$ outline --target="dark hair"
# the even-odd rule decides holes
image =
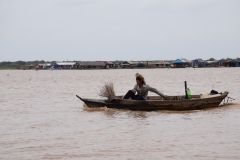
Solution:
[[[136,77],[136,81],[137,80],[141,81],[142,79],[140,77]]]

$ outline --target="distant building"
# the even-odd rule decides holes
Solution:
[[[78,62],[78,69],[104,69],[105,67],[105,63],[101,61],[80,61],[82,62]]]
[[[138,62],[128,61],[124,61],[122,64],[122,68],[137,68],[137,66]]]
[[[113,66],[115,65],[111,62],[107,61],[81,61],[79,62],[78,63],[78,69],[107,69],[115,67]]]
[[[211,62],[211,67],[219,67],[221,65],[220,60],[215,60]]]
[[[184,58],[180,58],[182,59],[177,59],[174,61],[173,62],[173,67],[176,68],[181,68],[192,67],[192,62]]]
[[[51,67],[51,63],[46,63],[44,64],[39,64],[37,65],[38,69],[49,69]]]
[[[77,63],[75,62],[56,62],[50,65],[55,69],[73,69],[77,68]]]
[[[138,62],[136,66],[138,68],[146,68],[147,66],[147,62]]]
[[[30,64],[26,65],[25,65],[23,69],[31,70],[32,69],[36,69],[36,65]]]
[[[122,68],[122,63],[125,61],[115,61],[111,62],[113,63],[113,68]]]
[[[240,60],[232,60],[231,62],[230,60],[229,67],[240,67]]]
[[[226,60],[222,59],[222,66],[227,67],[239,67],[240,64],[238,60],[234,60],[232,59]]]
[[[207,61],[205,61],[200,58],[196,59],[192,61],[193,67],[207,67]]]
[[[161,61],[151,61],[147,62],[147,68],[166,68],[170,67],[170,63],[169,62]]]
[[[214,62],[214,66],[212,67],[224,67],[228,66],[228,61],[224,59],[220,59],[222,60],[215,60]]]
[[[232,60],[220,59],[222,60],[207,61],[207,66],[210,67],[239,67],[240,65],[240,61],[236,60]]]
[[[207,65],[206,63],[207,67],[214,67],[215,66],[215,62],[213,61],[207,61]]]
[[[106,69],[113,68],[114,64],[113,63],[108,61],[104,61],[105,67]]]

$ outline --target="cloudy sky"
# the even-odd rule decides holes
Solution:
[[[234,0],[136,0],[134,1],[128,0],[24,0],[0,0],[0,61],[13,61],[22,60],[26,61],[35,60],[56,60],[60,61],[67,60],[162,60],[174,59],[184,57],[188,59],[202,58],[206,59],[213,57],[217,59],[229,57],[240,57],[240,0]]]

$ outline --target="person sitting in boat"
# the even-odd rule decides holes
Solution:
[[[154,92],[155,93],[162,97],[164,99],[165,99],[168,97],[162,93],[155,88],[152,87],[146,84],[144,77],[141,74],[137,73],[135,74],[136,78],[136,83],[137,83],[134,87],[134,89],[128,91],[124,97],[122,98],[125,99],[129,99],[130,97],[134,100],[146,100],[148,95],[148,91]],[[137,95],[136,93],[137,91]]]

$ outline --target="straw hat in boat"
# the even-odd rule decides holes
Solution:
[[[138,73],[136,73],[135,75],[136,79],[138,77],[142,79],[145,84],[145,80],[144,76]]]

